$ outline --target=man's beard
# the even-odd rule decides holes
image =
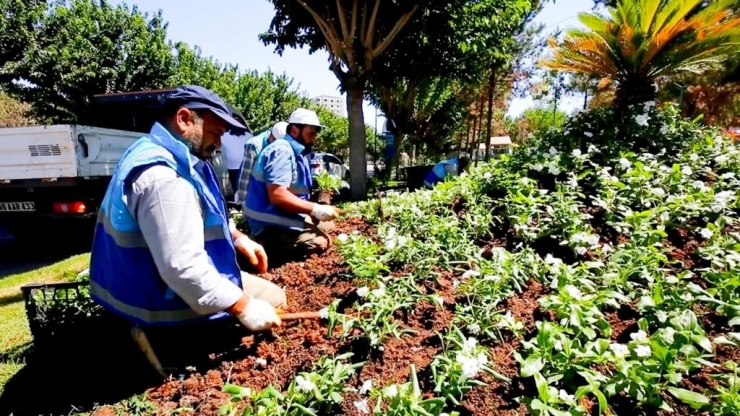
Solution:
[[[183,138],[190,146],[191,153],[198,157],[202,159],[205,158],[203,146],[203,137],[202,132],[192,131],[183,135]]]

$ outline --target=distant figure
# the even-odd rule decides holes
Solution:
[[[288,123],[282,121],[277,123],[270,129],[248,140],[243,151],[243,161],[241,166],[235,198],[235,203],[239,204],[244,210],[248,191],[248,186],[252,171],[257,157],[267,145],[278,139],[283,139],[286,133]]]
[[[244,151],[247,141],[254,136],[246,130],[237,129],[233,129],[224,134],[221,139],[221,152],[224,157],[232,191],[236,194],[238,186],[239,174],[244,157]],[[235,119],[246,126],[246,122],[238,112],[233,112],[232,115]]]
[[[431,189],[439,182],[444,180],[448,175],[454,177],[459,176],[463,171],[467,171],[470,164],[470,159],[467,157],[459,157],[446,159],[438,163],[427,175],[424,181],[424,186],[429,189]]]

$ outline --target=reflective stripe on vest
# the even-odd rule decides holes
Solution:
[[[227,210],[219,189],[215,174],[209,165],[192,157],[186,145],[173,138],[161,125],[155,124],[150,134],[138,140],[125,152],[114,172],[99,212],[94,237],[90,268],[90,288],[92,298],[112,312],[136,323],[144,325],[165,326],[209,319],[218,319],[230,316],[223,312],[207,316],[199,315],[168,287],[159,275],[156,265],[135,218],[131,215],[126,205],[124,189],[131,175],[139,169],[156,164],[165,165],[177,171],[180,176],[192,184],[200,198],[204,217],[203,224],[185,224],[181,226],[202,226],[205,232],[205,249],[210,261],[222,277],[242,287],[241,273],[236,262],[236,255],[228,226]],[[194,167],[204,165],[202,174]]]

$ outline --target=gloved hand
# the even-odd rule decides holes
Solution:
[[[314,205],[310,215],[320,221],[330,221],[334,219],[339,216],[339,214],[334,207],[328,205],[324,205],[316,203]]]
[[[268,261],[266,253],[263,247],[246,236],[241,236],[235,242],[235,248],[241,253],[247,257],[251,264],[257,268],[260,274],[267,272],[268,265]]]
[[[249,295],[249,301],[246,307],[237,317],[244,326],[251,331],[262,331],[270,329],[273,326],[281,326],[281,320],[272,305],[265,301],[260,299],[257,299]]]

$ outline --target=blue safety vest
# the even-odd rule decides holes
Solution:
[[[98,214],[91,256],[90,275],[90,292],[93,299],[112,312],[138,324],[152,326],[167,326],[210,319],[218,319],[230,316],[225,311],[207,316],[199,315],[168,287],[159,275],[154,261],[136,220],[131,214],[125,203],[124,191],[133,172],[155,164],[163,164],[177,171],[179,175],[191,183],[199,195],[204,213],[204,224],[180,224],[184,226],[204,227],[205,237],[205,249],[212,264],[223,277],[242,287],[240,270],[236,261],[236,254],[228,224],[227,209],[220,193],[216,174],[210,165],[201,161],[191,154],[187,145],[176,139],[157,122],[148,135],[137,140],[124,154],[114,172]],[[197,165],[203,165],[202,173],[196,170]]]
[[[288,190],[295,195],[304,200],[309,200],[312,181],[309,163],[303,154],[305,147],[290,136],[286,134],[283,139],[275,140],[264,148],[258,157],[249,182],[249,194],[247,198],[245,212],[251,232],[256,236],[267,226],[274,226],[301,231],[305,229],[305,214],[299,214],[289,213],[284,211],[270,202],[267,186],[264,177],[264,171],[267,161],[266,155],[270,155],[270,150],[280,146],[293,153],[290,159],[292,174],[292,181]]]
[[[448,174],[445,168],[448,165],[454,165],[457,171],[459,164],[458,158],[451,158],[442,161],[437,164],[425,177],[424,184],[427,188],[431,188],[437,183],[444,180]]]

